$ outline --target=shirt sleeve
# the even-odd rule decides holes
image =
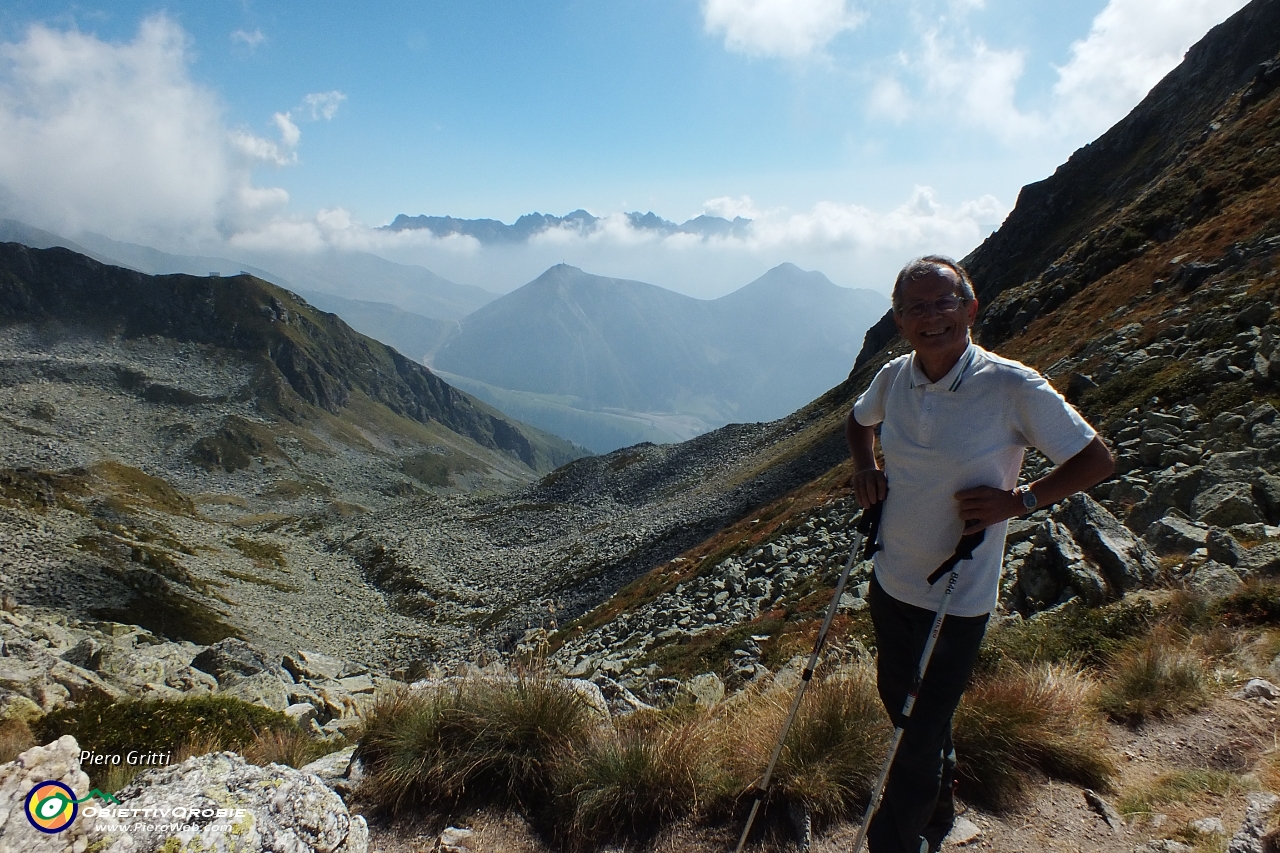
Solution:
[[[1018,386],[1018,392],[1015,396],[1015,418],[1028,446],[1036,448],[1056,465],[1062,464],[1090,443],[1097,433],[1045,378],[1037,372],[1032,371]]]
[[[853,409],[854,418],[860,425],[867,427],[874,426],[883,422],[885,415],[885,401],[892,379],[892,362],[882,367],[877,373],[868,387],[856,400]]]

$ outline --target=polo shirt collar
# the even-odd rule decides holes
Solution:
[[[911,360],[911,389],[933,384],[947,389],[952,392],[957,391],[962,384],[977,356],[977,348],[971,339],[966,348],[950,371],[936,383],[931,383],[920,367],[913,352]]]

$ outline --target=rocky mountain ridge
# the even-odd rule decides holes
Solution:
[[[795,410],[847,375],[857,339],[888,301],[880,293],[837,287],[821,274],[783,264],[736,291],[714,300],[699,300],[641,282],[595,276],[565,264],[553,267],[535,280],[468,315],[434,355],[431,365],[453,376],[484,383],[486,387],[535,395],[549,406],[614,414],[673,413],[702,426],[691,434],[727,423],[771,420]],[[564,422],[561,434],[601,452],[619,446],[614,436],[592,434],[589,425]],[[518,411],[531,422],[550,429],[539,413]],[[503,402],[477,387],[476,392],[498,406]]]

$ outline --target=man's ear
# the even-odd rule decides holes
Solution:
[[[903,325],[899,314],[896,309],[891,308],[891,315],[899,334],[903,335]]]
[[[979,303],[976,297],[966,305],[969,324],[970,326],[975,325],[977,314],[979,310]]]

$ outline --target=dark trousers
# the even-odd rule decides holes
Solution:
[[[870,853],[919,853],[923,850],[937,851],[954,821],[953,787],[955,758],[951,735],[952,718],[971,675],[989,616],[961,617],[947,615],[943,625],[887,782],[882,802],[869,827],[867,841]],[[877,689],[894,726],[901,725],[903,704],[912,685],[936,613],[897,600],[885,592],[873,576],[868,599],[877,641]]]

